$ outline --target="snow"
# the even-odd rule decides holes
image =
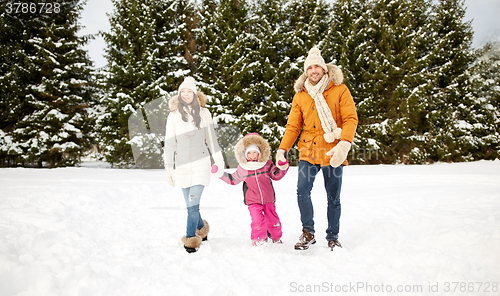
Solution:
[[[186,210],[180,189],[171,187],[165,182],[163,170],[120,170],[99,167],[97,163],[86,163],[85,167],[50,169],[0,169],[0,295],[310,295],[498,295],[500,252],[500,160],[479,162],[417,166],[394,165],[349,166],[344,169],[340,242],[344,248],[331,251],[325,246],[326,202],[321,173],[312,192],[315,209],[316,237],[318,242],[306,251],[295,251],[293,246],[300,234],[301,226],[296,199],[297,168],[293,166],[283,180],[274,183],[277,196],[277,210],[283,226],[283,244],[269,244],[253,247],[250,241],[250,217],[243,201],[241,186],[230,186],[214,178],[202,195],[201,214],[212,225],[208,239],[195,254],[184,252],[180,239],[185,230]]]

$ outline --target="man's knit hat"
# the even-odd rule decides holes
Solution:
[[[322,56],[321,57],[321,52],[318,48],[314,47],[309,51],[309,52],[307,57],[304,63],[304,72],[307,72],[307,70],[310,66],[314,65],[318,65],[322,67],[325,71],[328,71],[327,66]]]
[[[192,90],[195,95],[197,94],[197,90],[194,78],[190,76],[186,76],[184,80],[180,85],[178,89],[179,96],[181,91],[181,90],[186,88]]]

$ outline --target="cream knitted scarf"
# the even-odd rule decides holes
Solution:
[[[304,86],[306,90],[309,94],[314,100],[316,107],[321,123],[323,129],[325,133],[324,136],[325,140],[329,143],[333,142],[336,139],[340,139],[341,130],[342,129],[338,128],[331,111],[323,95],[323,93],[326,89],[329,84],[328,75],[324,75],[322,79],[315,85],[312,85],[308,79],[306,79]]]

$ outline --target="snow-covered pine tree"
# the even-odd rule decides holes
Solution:
[[[194,10],[191,4],[184,0],[173,0],[161,2],[149,0],[139,2],[128,0],[112,0],[115,8],[110,17],[111,31],[102,33],[108,46],[105,50],[108,63],[104,70],[104,84],[105,93],[101,99],[103,110],[98,122],[101,149],[106,161],[114,165],[122,167],[131,166],[134,162],[131,146],[132,143],[142,143],[142,153],[147,160],[146,163],[157,163],[158,167],[162,167],[161,151],[163,132],[153,135],[149,129],[144,135],[138,134],[136,139],[130,139],[129,121],[130,115],[139,116],[136,112],[142,112],[145,105],[151,102],[164,97],[171,91],[176,90],[185,75],[190,74],[191,67],[186,58],[192,54],[189,49],[192,42],[190,31],[193,20],[192,14]],[[145,121],[146,127],[150,125]]]
[[[361,3],[353,3],[349,1],[338,3],[337,10],[339,23],[333,25],[333,30],[352,31],[352,36],[345,36],[338,34],[330,34],[339,38],[340,50],[344,55],[339,57],[342,66],[348,68],[347,75],[348,82],[352,87],[352,93],[357,104],[359,121],[358,132],[353,159],[362,163],[393,162],[407,162],[409,153],[415,145],[416,133],[422,113],[419,107],[419,97],[412,94],[425,82],[422,71],[425,67],[425,51],[428,40],[427,18],[429,4],[425,1],[396,0],[398,1],[376,1]],[[343,8],[352,8],[352,13],[346,13]],[[362,9],[364,13],[355,10]]]
[[[219,32],[218,24],[214,22],[217,19],[219,11],[219,4],[214,0],[202,0],[200,4],[196,6],[196,28],[192,29],[195,35],[196,44],[196,48],[194,56],[194,61],[196,69],[194,75],[197,81],[202,84],[202,89],[206,94],[211,96],[215,99],[216,90],[212,85],[216,80],[218,76],[210,69],[216,69],[218,61],[221,55],[221,50],[220,45],[222,42]]]
[[[283,53],[284,47],[284,42],[283,35],[285,34],[284,27],[286,20],[284,9],[286,1],[281,0],[273,1],[258,0],[254,5],[253,10],[256,20],[252,31],[258,42],[257,51],[257,55],[255,59],[259,61],[256,68],[260,77],[255,81],[255,85],[250,91],[250,96],[255,97],[254,101],[259,101],[258,112],[264,125],[261,129],[262,133],[268,140],[274,153],[279,146],[280,141],[284,133],[288,113],[291,107],[291,101],[293,97],[293,83],[296,78],[286,79],[285,74],[288,69],[287,65],[289,60]]]
[[[357,106],[364,100],[363,92],[364,86],[368,83],[362,79],[362,74],[365,70],[366,60],[362,58],[366,55],[366,48],[370,46],[368,36],[369,35],[368,18],[370,10],[370,4],[369,0],[355,1],[357,0],[339,0],[333,2],[331,15],[332,21],[325,38],[321,41],[320,46],[325,61],[333,63],[341,67],[344,75],[344,83],[349,89]],[[368,137],[356,137],[350,152],[349,161],[355,163],[363,163],[370,159],[372,148],[368,142]],[[359,125],[358,130],[366,124],[364,116],[359,116]]]
[[[287,57],[286,61],[290,69],[283,75],[293,84],[303,72],[303,64],[309,50],[314,46],[318,46],[327,34],[331,18],[330,8],[328,4],[322,0],[292,0],[285,6],[285,22],[283,30],[284,34],[283,37],[282,47],[283,56]]]
[[[196,65],[193,57],[196,51],[196,45],[195,36],[193,31],[196,26],[196,14],[194,6],[192,2],[188,0],[171,0],[167,1],[154,1],[156,25],[155,30],[155,45],[158,49],[158,56],[159,60],[156,61],[155,75],[165,76],[161,88],[169,92],[176,91],[179,85],[187,75],[193,75]]]
[[[495,159],[500,157],[500,58],[500,41],[493,41],[478,50],[476,54],[478,58],[474,66],[470,69],[472,76],[472,88],[474,104],[467,112],[469,116],[466,126],[469,129],[472,136],[471,145],[469,152],[474,160],[483,159]]]
[[[245,36],[241,34],[248,29],[248,7],[244,0],[239,1],[223,0],[218,3],[211,0],[204,0],[201,4],[198,15],[198,27],[196,31],[197,49],[196,60],[198,65],[196,77],[201,84],[201,88],[209,97],[208,106],[217,122],[227,124],[236,124],[243,113],[244,95],[239,84],[241,82],[240,73],[235,71],[242,56],[242,52],[245,48],[237,48],[235,43],[245,43],[240,38]]]
[[[2,1],[1,33],[2,59],[0,78],[2,117],[0,129],[1,157],[1,166],[19,166],[52,167],[74,165],[78,163],[85,150],[90,148],[91,141],[89,135],[93,120],[89,117],[88,107],[92,104],[91,69],[92,64],[83,48],[89,37],[80,37],[77,33],[80,28],[78,22],[83,6],[81,1],[75,1],[53,2],[50,6],[28,6],[19,10],[10,2]]]
[[[429,55],[429,63],[428,67],[433,83],[429,98],[425,105],[427,115],[426,122],[429,131],[425,133],[425,155],[428,161],[462,161],[471,159],[466,148],[471,140],[464,123],[464,115],[473,104],[474,100],[472,96],[468,70],[474,60],[471,48],[471,42],[473,35],[471,22],[464,22],[465,8],[463,0],[440,0],[433,8],[432,28],[433,36],[432,50]]]

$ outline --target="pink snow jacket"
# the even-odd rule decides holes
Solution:
[[[237,170],[231,174],[225,172],[221,179],[225,182],[231,185],[236,185],[243,181],[244,181],[243,185],[244,201],[246,205],[256,204],[275,203],[275,194],[271,179],[274,180],[279,180],[284,177],[288,169],[284,170],[277,168],[271,160],[268,160],[262,168],[255,170],[246,170],[240,165],[238,165]]]
[[[284,177],[288,170],[288,165],[285,170],[281,170],[269,159],[271,151],[270,147],[266,140],[257,133],[253,133],[247,135],[238,142],[235,146],[235,156],[239,164],[236,171],[231,174],[225,172],[220,179],[231,185],[236,185],[244,181],[243,185],[244,201],[246,205],[271,203],[275,203],[275,193],[271,180],[279,180]],[[255,162],[249,162],[244,154],[247,146],[254,144],[260,149],[259,159]]]

